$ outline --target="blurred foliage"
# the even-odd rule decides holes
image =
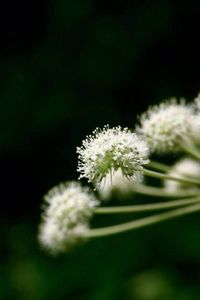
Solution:
[[[189,300],[198,299],[200,292],[200,243],[198,236],[200,221],[197,215],[117,236],[90,241],[64,256],[53,258],[42,251],[37,242],[37,227],[39,222],[41,199],[42,195],[52,186],[63,180],[77,178],[76,169],[76,146],[81,144],[81,140],[96,127],[106,124],[134,127],[137,115],[146,109],[148,105],[172,96],[183,97],[192,100],[199,90],[199,75],[200,63],[198,42],[200,6],[199,1],[94,1],[90,0],[18,1],[10,0],[3,4],[0,14],[0,37],[1,41],[0,58],[1,69],[0,92],[0,149],[1,171],[1,248],[0,299],[41,300],[50,299],[113,300],[123,299],[132,300],[170,300],[174,299]],[[116,222],[116,218],[108,219],[95,219],[95,225]]]

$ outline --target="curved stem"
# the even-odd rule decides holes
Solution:
[[[181,146],[184,151],[194,157],[195,159],[200,160],[200,153],[199,151],[194,144],[190,141],[183,141],[182,143],[181,141]]]
[[[158,172],[145,169],[143,169],[144,176],[145,175],[151,177],[157,178],[159,179],[163,179],[172,180],[188,184],[199,185],[200,185],[200,181],[195,179],[193,179],[182,177],[171,176],[167,174],[165,174]]]
[[[160,171],[167,172],[171,169],[171,167],[165,164],[155,161],[153,161],[151,160],[148,166],[153,169]]]
[[[144,195],[157,197],[176,198],[184,198],[193,197],[198,195],[198,192],[195,190],[188,190],[190,191],[184,190],[179,190],[176,192],[169,192],[165,189],[164,188],[148,186],[140,184],[134,184],[133,189],[133,190],[135,193]]]
[[[166,212],[137,220],[117,225],[102,228],[92,229],[88,232],[86,236],[90,238],[105,236],[112,235],[140,228],[147,226],[164,221],[178,217],[192,213],[199,211],[200,211],[200,204],[193,204],[195,205],[191,205]]]
[[[98,214],[114,214],[123,213],[142,212],[156,210],[160,210],[165,209],[182,206],[189,205],[195,203],[200,202],[200,197],[193,199],[189,199],[170,201],[162,203],[145,204],[141,205],[122,206],[114,207],[99,207],[95,209],[95,213]]]

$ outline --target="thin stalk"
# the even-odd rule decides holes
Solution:
[[[182,177],[171,176],[167,174],[164,174],[156,171],[146,170],[148,169],[143,169],[144,175],[151,177],[157,178],[159,179],[163,179],[172,180],[188,184],[199,185],[200,185],[200,181],[195,179],[186,178]]]
[[[187,153],[194,157],[195,159],[200,160],[200,153],[198,149],[192,142],[190,144],[187,140],[186,142],[182,142],[181,145],[182,149]]]
[[[197,204],[191,205],[166,212],[143,218],[129,222],[112,226],[94,229],[92,229],[88,232],[87,237],[91,238],[98,237],[107,236],[116,234],[140,228],[171,219],[172,219],[185,215],[199,211],[200,211],[200,205],[199,203]]]
[[[198,195],[198,191],[196,190],[189,190],[191,191],[183,190],[179,190],[175,192],[169,192],[165,189],[164,188],[148,186],[140,184],[134,184],[133,189],[133,190],[135,193],[144,195],[157,197],[174,198],[184,198],[193,197]]]
[[[171,169],[171,167],[165,164],[155,161],[153,161],[151,160],[148,166],[149,167],[156,170],[160,171],[167,172]]]
[[[176,207],[189,205],[195,203],[200,202],[200,197],[193,199],[189,199],[170,201],[166,202],[149,204],[137,205],[126,206],[108,207],[99,207],[95,209],[95,213],[98,214],[111,214],[126,213],[139,212],[143,212],[155,210],[160,210],[172,208]]]

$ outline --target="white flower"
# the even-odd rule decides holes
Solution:
[[[143,166],[149,162],[148,157],[149,151],[146,142],[140,137],[126,128],[122,129],[120,126],[112,128],[106,126],[101,130],[97,128],[93,133],[93,135],[88,136],[83,142],[82,147],[77,147],[77,152],[79,155],[78,171],[81,173],[80,178],[84,177],[88,179],[89,182],[93,182],[96,186],[101,182],[104,177],[113,170],[116,171],[120,168],[123,175],[128,178],[136,178],[138,173],[142,173]]]
[[[184,177],[195,178],[199,178],[200,176],[200,164],[198,161],[188,158],[184,158],[177,162],[171,169],[168,174],[169,175],[175,177],[180,177],[180,176]],[[164,183],[165,189],[169,192],[175,192],[179,190],[180,189],[188,189],[195,188],[195,187],[189,184],[184,183],[171,180],[165,180]]]
[[[99,203],[87,188],[83,188],[78,182],[67,182],[51,189],[48,193],[44,198],[45,202],[45,209],[43,213],[43,218],[41,226],[40,224],[39,236],[39,240],[41,244],[52,252],[56,253],[65,251],[73,245],[77,243],[82,239],[83,239],[88,229],[88,224],[89,220],[92,216],[95,208]]]
[[[200,93],[198,93],[197,97],[194,99],[195,105],[198,110],[200,110]]]
[[[98,186],[97,188],[99,193],[103,200],[104,199],[109,199],[112,195],[113,194],[118,198],[122,199],[124,195],[125,196],[129,195],[130,193],[134,193],[134,191],[135,181],[134,181],[130,178],[124,177],[120,169],[116,170],[118,171],[113,171],[112,174],[108,173]],[[143,178],[142,174],[138,172],[138,175],[137,182],[141,182]]]
[[[154,152],[163,154],[169,152],[175,152],[181,150],[180,144],[180,140],[184,137],[186,138],[190,136],[190,121],[193,109],[185,104],[183,100],[179,103],[174,98],[155,106],[150,107],[148,111],[141,116],[140,120],[141,126],[137,128],[137,131],[144,136],[147,141],[151,151]]]
[[[192,116],[190,121],[191,131],[191,136],[194,142],[198,144],[200,143],[200,92],[196,98],[195,98],[193,103],[192,104],[192,105],[194,112]]]
[[[199,112],[195,114],[191,117],[190,123],[191,129],[191,137],[195,143],[199,144],[200,142],[200,112]]]
[[[46,219],[45,221],[41,223],[39,230],[39,240],[42,246],[46,249],[51,253],[54,254],[63,253],[75,246],[84,240],[87,233],[89,229],[87,225],[85,224],[80,224],[70,229],[65,227],[61,227],[54,221],[56,220]]]

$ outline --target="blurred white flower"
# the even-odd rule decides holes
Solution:
[[[42,218],[42,222],[40,226],[39,233],[39,240],[42,246],[45,247],[53,253],[61,252],[65,251],[73,245],[77,243],[82,239],[83,239],[88,230],[88,224],[89,220],[92,216],[95,208],[99,202],[95,198],[88,188],[82,186],[77,182],[67,182],[51,189],[48,193],[44,198],[45,203],[44,210]]]
[[[200,112],[195,114],[191,117],[190,123],[191,129],[191,137],[195,143],[200,144]]]
[[[155,106],[149,108],[149,110],[142,115],[140,119],[140,127],[137,128],[137,132],[143,135],[147,142],[150,148],[151,152],[154,152],[162,154],[169,152],[176,152],[181,150],[180,144],[180,140],[183,136],[186,138],[190,136],[190,121],[192,114],[193,109],[191,106],[187,106],[183,99],[179,104],[174,97],[172,99]]]
[[[191,136],[194,142],[198,144],[200,144],[200,93],[199,93],[192,104],[192,106],[194,110],[194,112],[190,121],[191,131]]]
[[[143,166],[149,162],[148,158],[149,150],[145,141],[140,137],[126,128],[116,127],[110,129],[108,125],[101,130],[97,128],[93,133],[93,135],[88,136],[83,142],[82,147],[77,147],[77,153],[79,154],[78,171],[81,173],[80,178],[84,177],[88,179],[88,181],[98,185],[106,175],[113,170],[116,171],[120,169],[123,175],[128,178],[137,179],[138,173],[142,173]]]
[[[198,93],[197,97],[194,99],[195,105],[198,110],[200,110],[200,93]]]
[[[126,196],[130,194],[130,193],[134,193],[134,189],[135,181],[134,181],[130,178],[124,177],[120,169],[117,170],[107,174],[106,176],[101,182],[98,186],[97,189],[102,199],[109,199],[112,195],[113,193],[118,198],[123,199],[123,196]],[[141,182],[143,178],[142,174],[138,172],[138,175],[137,182]]]
[[[175,177],[184,177],[195,178],[199,178],[200,176],[200,162],[197,161],[189,158],[183,158],[174,165],[169,172],[168,175]],[[179,190],[180,189],[193,189],[197,187],[193,185],[175,181],[171,180],[165,180],[164,183],[165,189],[169,192],[175,192]]]
[[[39,240],[42,246],[43,247],[47,249],[50,253],[54,254],[63,253],[68,250],[75,246],[84,240],[89,228],[86,224],[80,224],[72,228],[60,227],[58,223],[55,222],[55,220],[47,219],[45,221],[41,223],[39,230]]]

